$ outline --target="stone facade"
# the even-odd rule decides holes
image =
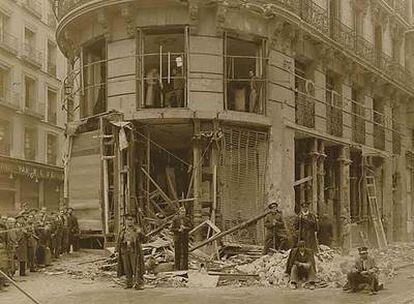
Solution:
[[[31,208],[39,208],[45,206],[51,209],[58,209],[62,195],[63,175],[61,156],[65,118],[60,104],[61,86],[61,80],[66,73],[66,60],[59,50],[55,40],[55,33],[57,21],[49,1],[45,0],[29,0],[23,1],[5,0],[0,2],[0,147],[0,213],[12,215],[19,210],[21,202],[28,201]]]
[[[336,243],[342,246],[356,246],[367,236],[373,246],[378,242],[378,234],[384,233],[390,242],[412,238],[412,144],[412,131],[414,120],[410,117],[413,93],[412,37],[409,31],[412,23],[412,1],[349,0],[239,1],[121,1],[67,1],[60,1],[56,11],[59,18],[57,37],[60,49],[71,61],[73,70],[65,85],[71,89],[65,99],[75,126],[82,119],[114,110],[123,114],[123,118],[163,146],[178,152],[179,147],[193,151],[184,160],[194,172],[191,181],[194,200],[191,210],[196,224],[206,217],[204,207],[209,203],[220,228],[226,228],[263,209],[265,200],[278,199],[285,215],[293,215],[304,201],[309,201],[318,215],[327,214],[334,222]],[[140,205],[150,204],[150,182],[144,182],[135,192]],[[375,178],[377,203],[369,202],[365,185],[367,176]],[[150,148],[137,154],[138,163],[151,167]],[[205,159],[203,151],[207,151],[210,164],[198,165]],[[216,179],[205,177],[218,167]],[[261,228],[256,231],[251,234],[260,242]],[[205,140],[206,136],[218,144],[212,148]],[[169,129],[170,138],[165,136],[163,127]],[[344,240],[345,231],[350,237]]]

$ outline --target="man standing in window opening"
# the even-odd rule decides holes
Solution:
[[[252,113],[259,113],[259,115],[262,111],[260,101],[260,96],[261,88],[262,84],[259,78],[255,75],[254,71],[250,70],[249,73],[250,84],[249,105],[249,112]]]
[[[180,56],[175,59],[176,67],[172,69],[172,73],[171,77],[172,83],[170,91],[166,93],[166,107],[184,107],[184,96],[185,80],[182,74],[183,72],[183,60],[181,56]]]
[[[191,222],[189,218],[186,214],[186,210],[184,206],[181,206],[178,211],[178,215],[175,216],[172,222],[171,230],[173,231],[174,235],[175,264],[175,270],[188,270],[188,262],[189,232],[191,228]]]
[[[314,253],[318,252],[318,243],[317,238],[318,224],[316,215],[309,210],[310,202],[306,202],[301,205],[301,210],[298,215],[295,222],[295,227],[298,237],[298,241],[305,241],[305,247],[313,250]]]

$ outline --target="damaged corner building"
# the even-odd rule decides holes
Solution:
[[[70,61],[70,70],[64,82],[64,106],[68,114],[65,195],[68,205],[76,209],[84,239],[90,238],[105,246],[113,245],[125,214],[142,210],[149,230],[156,229],[159,218],[169,218],[182,203],[189,209],[195,229],[193,233],[198,241],[242,223],[263,212],[269,200],[277,200],[286,218],[294,216],[304,201],[310,202],[313,210],[319,217],[326,216],[333,222],[335,246],[348,249],[364,244],[383,247],[390,242],[411,240],[413,236],[412,193],[414,167],[413,102],[414,35],[408,31],[408,14],[412,9],[398,7],[397,14],[390,14],[382,2],[369,1],[167,1],[66,1],[59,1],[57,39],[59,47]],[[225,241],[246,244],[263,244],[264,222],[258,221],[225,237]]]

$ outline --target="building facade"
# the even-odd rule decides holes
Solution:
[[[19,211],[21,202],[28,202],[31,208],[39,208],[44,206],[50,209],[58,209],[63,193],[63,172],[61,156],[65,118],[62,114],[60,103],[61,76],[66,74],[66,60],[60,52],[55,41],[55,33],[57,22],[50,3],[46,0],[5,0],[0,2],[0,214],[12,215]]]
[[[242,222],[263,211],[266,201],[276,199],[287,217],[298,212],[302,203],[308,201],[319,216],[326,215],[333,221],[336,245],[346,248],[363,243],[382,246],[388,242],[406,240],[413,236],[412,192],[413,180],[413,100],[414,36],[411,32],[413,1],[374,0],[212,1],[81,1],[63,0],[55,7],[59,18],[57,37],[59,48],[72,62],[72,70],[65,81],[66,93],[65,102],[69,117],[72,141],[68,173],[68,202],[83,212],[85,228],[111,234],[128,208],[139,207],[151,218],[158,212],[170,213],[179,201],[186,201],[196,226],[208,219],[223,230]],[[259,224],[239,231],[231,237],[239,242],[260,243],[264,228]],[[88,190],[81,187],[80,172],[97,175],[100,182]]]

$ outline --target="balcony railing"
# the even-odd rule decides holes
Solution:
[[[295,120],[296,124],[304,126],[310,128],[314,128],[315,126],[315,102],[313,98],[312,97],[300,92],[296,92],[295,113]]]
[[[303,0],[299,3],[301,3],[301,17],[307,22],[312,25],[316,28],[323,33],[327,34],[329,31],[329,26],[328,11],[318,5],[311,0]]]
[[[374,46],[368,41],[364,38],[360,36],[356,36],[356,54],[366,60],[372,64],[376,65],[376,59],[377,57]]]
[[[24,7],[28,10],[35,15],[40,18],[42,17],[42,8],[41,3],[37,0],[25,0],[25,2],[23,6]]]
[[[28,62],[40,68],[42,65],[43,57],[43,53],[35,48],[35,47],[29,44],[24,44],[23,47],[22,54],[22,58]]]
[[[4,32],[0,32],[0,47],[7,50],[8,51],[10,51],[14,53],[17,53],[18,49],[18,42],[17,37],[14,36],[8,33],[3,31]]]
[[[337,19],[336,19],[332,22],[331,27],[331,37],[335,40],[341,45],[342,45],[345,50],[351,51],[355,51],[356,41],[356,34],[354,30],[341,22]]]

